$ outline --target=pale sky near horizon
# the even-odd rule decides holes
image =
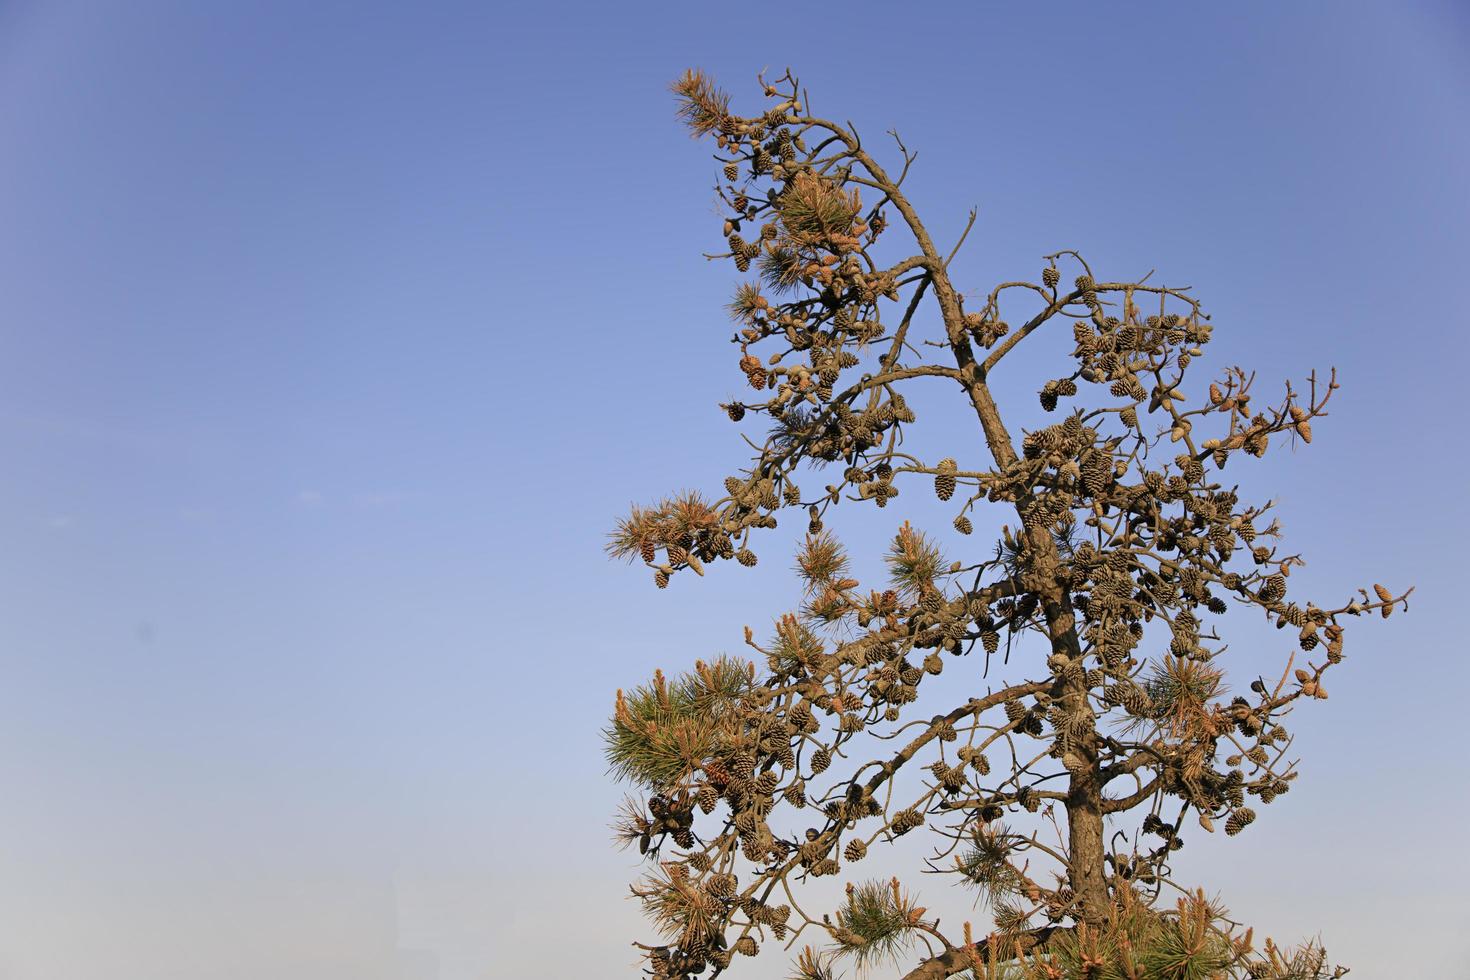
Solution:
[[[705,66],[747,107],[761,67],[795,66],[819,107],[873,137],[895,126],[918,152],[911,193],[941,241],[953,241],[972,205],[981,216],[955,268],[965,290],[1039,272],[1041,254],[1076,247],[1112,273],[1193,285],[1218,324],[1207,371],[1240,361],[1268,387],[1335,365],[1344,384],[1310,448],[1275,452],[1248,480],[1275,497],[1310,593],[1338,597],[1372,581],[1418,586],[1408,615],[1355,626],[1330,699],[1300,716],[1298,785],[1237,840],[1197,840],[1178,866],[1259,930],[1288,940],[1318,934],[1356,977],[1470,977],[1463,725],[1467,663],[1454,621],[1463,551],[1465,284],[1470,257],[1470,12],[1463,3],[1042,4],[821,5],[346,3],[0,0],[0,849],[0,980],[465,980],[636,975],[630,941],[648,935],[626,894],[637,856],[612,850],[606,825],[622,790],[607,780],[598,737],[615,689],[740,644],[742,624],[762,627],[792,603],[788,527],[770,538],[754,571],[727,565],[657,592],[642,569],[606,560],[602,535],[628,503],[691,485],[712,489],[744,459],[737,433],[714,405],[740,388],[723,310],[735,274],[699,256],[720,246],[709,153],[678,128],[665,85],[688,65]],[[847,527],[866,568],[898,510]],[[1037,379],[1024,373],[996,383],[1032,415]],[[786,960],[767,953],[732,976],[783,977]],[[1276,633],[1246,626],[1239,645],[1278,654]]]

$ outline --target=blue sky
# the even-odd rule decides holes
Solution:
[[[726,648],[791,604],[783,528],[752,572],[730,566],[657,593],[642,571],[606,561],[601,536],[627,503],[686,486],[713,487],[743,459],[739,437],[715,406],[740,385],[721,307],[736,280],[698,255],[719,245],[708,154],[676,125],[665,83],[689,65],[705,66],[749,106],[761,67],[796,67],[819,109],[919,149],[911,193],[940,240],[952,241],[972,205],[981,217],[958,264],[961,289],[1037,273],[1042,253],[1078,247],[1100,268],[1193,285],[1218,323],[1210,364],[1255,366],[1266,386],[1336,364],[1344,386],[1309,450],[1276,453],[1248,478],[1275,496],[1313,592],[1334,596],[1375,580],[1418,587],[1410,616],[1357,630],[1332,698],[1297,725],[1306,771],[1296,790],[1232,847],[1203,845],[1185,869],[1258,927],[1284,937],[1321,933],[1334,954],[1370,978],[1407,955],[1424,976],[1470,976],[1470,949],[1448,938],[1465,915],[1459,693],[1470,678],[1453,622],[1463,534],[1462,285],[1470,255],[1470,15],[1455,3],[933,5],[908,15],[883,6],[528,5],[501,12],[479,4],[84,2],[0,3],[0,694],[0,979],[39,980],[560,977],[542,959],[576,918],[576,947],[611,975],[632,975],[636,912],[622,896],[634,862],[609,848],[606,819],[620,792],[606,782],[597,735],[615,688]],[[1030,412],[1041,359],[997,384]],[[853,545],[869,554],[891,526],[853,518]],[[932,438],[965,437],[962,417],[938,418]],[[783,975],[764,955],[749,976]]]

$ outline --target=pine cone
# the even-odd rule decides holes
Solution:
[[[1230,836],[1236,835],[1253,821],[1256,816],[1254,811],[1246,807],[1240,807],[1230,813],[1225,826],[1226,834]]]

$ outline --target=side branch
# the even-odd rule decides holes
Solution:
[[[991,956],[999,963],[1028,952],[1043,944],[1059,929],[1051,925],[1015,934],[992,936],[969,945],[950,948],[924,962],[903,976],[900,980],[942,980],[971,969]]]

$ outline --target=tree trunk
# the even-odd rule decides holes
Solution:
[[[1071,749],[1080,762],[1071,769],[1065,808],[1067,813],[1069,877],[1078,905],[1078,918],[1092,925],[1105,919],[1110,902],[1105,870],[1101,782],[1095,726],[1091,726]],[[1059,575],[1061,559],[1048,529],[1039,527],[1025,532],[1027,547],[1033,557],[1033,580],[1026,583],[1039,597],[1053,654],[1066,662],[1055,674],[1053,697],[1063,700],[1070,709],[1091,712],[1081,646],[1077,635],[1075,614],[1070,596]],[[962,333],[954,346],[959,368],[967,379],[967,389],[996,465],[1002,469],[1017,462],[1017,454],[967,341]],[[1016,510],[1024,522],[1028,501],[1019,499]],[[942,306],[944,289],[939,291]]]
[[[1013,443],[1001,419],[966,331],[961,299],[948,277],[946,265],[910,204],[871,159],[860,153],[860,158],[889,193],[914,234],[925,257],[949,343],[996,466],[1004,470],[1018,459]],[[1066,804],[1069,832],[1069,876],[1077,903],[1077,918],[1094,925],[1105,919],[1110,904],[1104,861],[1101,785],[1095,723],[1073,748],[1082,763],[1071,770]],[[1066,661],[1062,669],[1055,672],[1054,697],[1064,698],[1072,707],[1090,712],[1081,646],[1075,628],[1075,616],[1069,592],[1059,578],[1060,558],[1047,528],[1037,528],[1025,534],[1036,572],[1032,586],[1040,598],[1053,653]],[[1023,523],[1029,503],[1024,498],[1016,503]]]

